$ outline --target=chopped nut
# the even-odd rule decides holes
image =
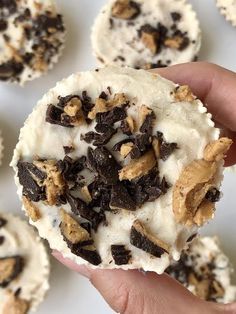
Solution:
[[[86,241],[91,240],[90,233],[89,235],[88,231],[81,227],[80,224],[67,213],[66,213],[62,208],[60,212],[62,223],[61,221],[60,228],[61,232],[65,239],[71,243],[74,244],[82,243]]]
[[[143,156],[136,160],[131,161],[128,165],[122,168],[119,173],[119,177],[120,181],[125,180],[130,180],[130,181],[134,179],[142,176],[148,173],[148,171],[152,169],[156,164],[156,159],[153,150],[150,150],[150,151],[143,155]]]
[[[210,162],[222,160],[225,156],[227,152],[230,148],[233,142],[231,139],[224,137],[218,140],[214,141],[207,145],[207,146],[204,151],[204,158],[206,161],[210,161]]]
[[[130,19],[134,19],[140,12],[140,10],[138,4],[133,1],[127,0],[117,0],[112,7],[112,16],[116,18],[128,20]]]
[[[159,139],[155,137],[154,137],[152,142],[152,146],[157,160],[158,159],[160,158],[160,148],[161,144]]]
[[[150,29],[142,29],[141,32],[141,40],[146,47],[147,48],[150,50],[153,55],[155,55],[158,51],[159,50],[158,41],[159,35],[157,31]]]
[[[194,223],[198,225],[199,227],[203,225],[206,221],[208,221],[213,218],[215,210],[215,204],[209,201],[205,200],[201,203],[201,205],[198,209],[193,219]]]
[[[102,98],[97,98],[95,102],[95,105],[89,113],[88,116],[88,118],[92,120],[96,118],[97,113],[101,113],[109,111],[115,107],[121,107],[126,104],[128,103],[128,99],[125,95],[124,93],[117,93],[119,94],[115,94],[113,99],[107,100],[106,100]]]
[[[41,217],[41,214],[39,208],[34,204],[25,196],[22,197],[23,204],[27,214],[31,219],[34,222],[38,221]]]
[[[185,85],[177,87],[174,93],[175,101],[178,102],[182,102],[186,101],[187,102],[191,102],[195,100],[196,98],[193,94],[191,90],[188,85]]]
[[[24,262],[22,257],[18,256],[16,256],[12,257],[0,258],[0,287],[7,287],[13,280],[17,278],[22,271],[24,266]]]
[[[3,310],[3,314],[27,314],[30,306],[29,302],[16,296],[12,293],[9,293],[9,296],[6,303],[4,305]]]
[[[126,157],[127,157],[132,150],[134,146],[135,145],[131,142],[125,144],[123,144],[120,149],[120,152],[121,156],[125,158]]]
[[[213,185],[213,181],[217,171],[217,164],[203,160],[194,161],[184,168],[181,174],[174,187],[173,196],[173,210],[176,218],[178,222],[190,225],[194,225],[196,218],[198,222],[204,222],[208,220],[209,216],[209,212],[204,213],[205,203],[205,196],[207,192],[211,189]],[[199,214],[203,213],[203,217],[199,218]],[[202,205],[204,207],[201,209]]]
[[[132,226],[131,231],[130,240],[131,244],[148,253],[157,257],[161,257],[161,255],[165,253],[169,253],[170,249],[170,246],[161,240],[155,235],[151,234],[139,220],[135,220]]]
[[[194,286],[196,291],[196,295],[200,298],[204,300],[208,300],[207,299],[209,295],[210,286],[211,282],[210,279],[206,279],[198,280],[194,274],[192,273],[190,273],[189,278],[189,283],[193,286]]]
[[[90,203],[92,201],[92,197],[87,186],[83,186],[81,189],[81,192],[83,196],[84,200],[86,203]]]
[[[168,38],[164,41],[164,45],[167,47],[174,49],[180,49],[180,48],[183,43],[184,39],[182,37],[178,36],[174,36],[173,38]]]
[[[47,160],[43,161],[34,161],[34,165],[39,169],[46,173],[47,177],[46,178],[43,182],[39,182],[39,185],[44,186],[45,186],[46,190],[46,195],[47,201],[50,206],[56,205],[58,200],[58,196],[63,195],[64,193],[65,187],[65,183],[63,179],[62,175],[58,168],[56,161],[52,160]]]
[[[81,100],[77,97],[75,97],[70,99],[64,108],[64,112],[62,115],[62,121],[64,117],[68,116],[72,119],[70,119],[71,125],[76,126],[80,125],[84,120],[84,118],[82,110],[82,105]]]

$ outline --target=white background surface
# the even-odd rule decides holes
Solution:
[[[19,202],[16,195],[16,189],[14,185],[12,170],[8,167],[12,154],[13,149],[17,141],[19,130],[28,114],[36,103],[48,89],[54,86],[57,81],[76,71],[87,70],[95,67],[95,60],[91,54],[90,31],[94,19],[101,6],[107,1],[104,0],[58,0],[59,4],[64,15],[68,33],[66,48],[59,64],[46,76],[28,84],[24,89],[14,86],[0,84],[0,127],[3,133],[5,147],[3,165],[0,171],[0,209],[21,214]],[[88,281],[53,261],[52,266],[51,289],[46,300],[41,306],[37,314],[106,314],[112,312]],[[191,0],[198,14],[203,32],[203,46],[200,56],[200,60],[207,60],[221,65],[232,70],[236,71],[236,31],[219,13],[215,5],[215,0]],[[236,230],[235,226],[236,216],[235,196],[236,175],[227,172],[223,188],[224,198],[218,206],[216,219],[203,229],[205,234],[216,234],[220,236],[225,250],[236,267],[236,251],[235,246]]]

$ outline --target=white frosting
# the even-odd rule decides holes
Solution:
[[[25,9],[30,9],[32,17],[36,19],[37,15],[44,14],[48,11],[52,12],[54,15],[58,13],[58,9],[57,8],[54,0],[22,0],[17,2],[17,11],[15,14],[11,14],[7,19],[8,27],[5,31],[0,33],[0,65],[8,61],[13,57],[14,51],[18,51],[24,48],[25,52],[34,53],[32,46],[32,40],[27,40],[25,36],[24,27],[26,23],[14,23],[15,18],[20,14],[18,13],[24,13]],[[24,69],[21,74],[19,84],[22,85],[26,82],[37,78],[41,76],[45,71],[35,70],[31,67],[24,63]],[[46,70],[50,70],[53,66],[58,60],[61,54],[64,47],[62,44],[57,53],[52,57],[50,62],[47,66]],[[65,38],[65,34],[61,32],[58,32],[57,37],[59,42],[64,43]],[[10,40],[10,46],[5,40],[3,35],[9,36]],[[28,25],[31,25],[30,21]]]
[[[112,0],[102,8],[94,24],[92,31],[92,44],[94,53],[97,58],[103,60],[105,64],[114,64],[133,67],[142,66],[148,63],[156,63],[160,61],[165,64],[171,65],[186,62],[193,61],[198,54],[201,44],[201,33],[196,14],[193,10],[191,5],[184,0],[167,1],[165,0],[135,0],[136,3],[140,4],[142,13],[136,18],[130,21],[133,25],[127,26],[127,20],[113,18],[113,27],[110,26],[111,8],[115,1]],[[170,28],[174,23],[170,15],[173,11],[181,14],[181,19],[178,23],[178,27],[183,33],[187,31],[190,41],[190,45],[182,51],[175,49],[167,48],[163,48],[160,53],[153,56],[149,49],[147,49],[138,37],[138,30],[145,24],[149,24],[155,28],[158,22],[162,23],[165,27]],[[114,61],[119,56],[125,57],[125,61],[120,60]]]
[[[3,155],[3,147],[4,149],[3,145],[3,142],[2,133],[0,129],[0,164],[1,166]]]
[[[236,0],[216,0],[217,7],[220,9],[221,14],[223,14],[226,18],[227,21],[231,22],[233,26],[236,26]]]
[[[163,132],[167,142],[176,142],[179,147],[166,162],[159,161],[159,168],[161,176],[165,176],[168,182],[173,186],[178,178],[183,167],[192,161],[203,157],[203,151],[206,145],[219,137],[219,130],[215,128],[210,115],[206,113],[206,109],[199,100],[189,103],[185,102],[175,103],[172,93],[177,85],[149,72],[124,68],[107,67],[100,70],[75,74],[60,82],[43,97],[28,118],[20,133],[19,141],[16,147],[11,165],[17,170],[17,163],[19,159],[32,161],[33,156],[49,159],[63,159],[65,155],[63,146],[73,145],[76,149],[70,156],[74,158],[87,154],[88,144],[80,140],[80,135],[94,129],[95,123],[82,125],[76,128],[65,128],[57,125],[53,125],[45,122],[45,114],[48,104],[57,104],[59,95],[66,96],[70,94],[81,95],[82,91],[86,90],[93,101],[110,86],[113,94],[122,92],[126,94],[135,105],[129,108],[129,115],[137,117],[138,108],[143,104],[153,109],[157,117],[157,121],[154,130]],[[97,232],[93,235],[97,249],[102,259],[101,268],[113,268],[117,267],[112,260],[110,249],[110,244],[125,244],[132,252],[133,257],[131,264],[123,266],[124,269],[133,268],[141,268],[162,273],[169,264],[169,255],[165,254],[158,259],[130,245],[129,235],[133,221],[137,218],[146,223],[153,233],[171,246],[171,257],[178,259],[188,237],[196,231],[196,227],[189,228],[175,222],[172,210],[172,197],[173,187],[171,187],[167,194],[152,202],[146,203],[134,212],[106,213],[108,226],[100,226]],[[72,254],[63,240],[59,227],[60,221],[59,208],[55,206],[49,207],[42,203],[37,203],[43,217],[39,220],[31,223],[38,228],[40,235],[49,241],[51,248],[59,250],[62,254],[79,264],[88,264],[85,260]],[[109,143],[108,148],[122,139],[122,135],[118,133]],[[18,176],[15,177],[19,196],[22,197],[22,187],[19,183]],[[68,204],[64,208],[70,213],[70,208]]]
[[[212,272],[216,279],[221,285],[224,289],[225,293],[223,298],[217,299],[217,302],[228,303],[236,301],[236,286],[233,286],[231,282],[231,277],[233,270],[228,258],[222,251],[219,245],[219,241],[217,237],[199,237],[192,242],[188,251],[189,255],[193,256],[193,262],[192,266],[194,271],[195,271],[199,274],[201,274],[200,268],[205,265],[214,260],[214,267]],[[191,285],[190,290],[195,294],[195,288]]]
[[[5,239],[2,245],[0,245],[0,258],[9,257],[18,255],[24,258],[25,264],[23,270],[18,277],[14,280],[5,288],[0,288],[0,314],[4,313],[3,312],[4,305],[7,301],[9,296],[8,289],[14,293],[19,288],[21,288],[20,297],[21,298],[30,302],[30,310],[35,311],[40,303],[42,302],[49,287],[48,279],[50,267],[47,252],[41,240],[34,230],[26,222],[15,216],[1,212],[0,216],[7,220],[7,223],[4,227],[0,228],[0,236],[4,236]]]

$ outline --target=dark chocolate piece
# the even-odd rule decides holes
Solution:
[[[211,202],[214,203],[218,202],[220,201],[221,195],[220,191],[216,188],[212,188],[212,189],[208,191],[205,197],[205,199],[206,199]]]
[[[0,236],[0,244],[1,246],[4,242],[5,241],[5,237],[4,236]]]
[[[182,16],[180,13],[176,12],[172,12],[171,15],[172,18],[174,22],[179,21],[180,21],[180,20]]]
[[[116,265],[124,265],[129,264],[130,260],[132,256],[131,255],[131,251],[126,249],[125,246],[126,245],[111,245],[111,253]]]
[[[7,223],[7,220],[3,219],[5,218],[0,217],[0,228],[4,227]]]
[[[86,168],[86,157],[84,156],[81,157],[75,160],[74,160],[68,156],[64,156],[66,157],[62,160],[58,162],[58,166],[61,172],[64,179],[65,180],[68,182],[77,182],[78,176],[79,178],[79,173]]]
[[[51,33],[51,29],[53,29],[57,31],[64,32],[65,29],[63,24],[62,17],[62,16],[58,14],[57,16],[53,17],[51,17],[47,15],[38,15],[35,21],[34,20],[33,30],[37,35],[46,33],[49,34]]]
[[[157,132],[157,139],[159,140],[160,144],[160,158],[164,161],[166,161],[175,150],[179,148],[178,147],[177,143],[168,143],[164,140],[163,133],[159,132]]]
[[[102,146],[106,145],[117,131],[117,130],[107,125],[99,124],[98,124],[96,128],[101,134],[91,131],[81,136],[81,139],[87,142],[88,143],[93,143],[94,146]]]
[[[151,238],[149,238],[147,234],[145,234],[141,228],[137,228],[134,223],[131,229],[130,239],[130,243],[136,247],[158,258],[160,258],[164,253],[168,253],[168,251],[162,247],[152,241]]]
[[[130,129],[130,127],[127,121],[128,120],[123,120],[121,123],[120,128],[123,133],[124,134],[130,136],[132,135],[132,133]]]
[[[139,134],[135,137],[134,146],[130,154],[130,157],[133,159],[137,159],[141,157],[143,155],[149,150],[150,150],[151,146],[151,138],[149,134]]]
[[[22,63],[17,62],[13,59],[1,64],[0,65],[0,80],[5,81],[11,79],[12,77],[16,77],[22,72],[24,68],[22,64]]]
[[[74,151],[74,147],[72,146],[63,146],[64,151],[66,155],[67,155]]]
[[[46,198],[45,187],[43,187],[39,186],[37,182],[33,179],[32,174],[37,177],[38,180],[40,181],[44,180],[45,176],[46,175],[42,172],[35,166],[31,163],[19,161],[17,165],[18,171],[18,176],[20,184],[23,186],[23,195],[24,195],[32,201],[37,202],[41,201],[42,200],[46,200]]]
[[[83,218],[87,219],[92,225],[93,229],[96,231],[100,223],[107,221],[105,215],[103,211],[97,212],[92,209],[92,208],[79,198],[77,198],[68,193],[67,195],[67,199],[71,207],[72,212],[77,215],[79,215]]]
[[[3,16],[9,16],[13,14],[17,11],[17,5],[16,0],[1,0],[0,3],[0,9],[6,9],[1,13],[5,15]]]
[[[111,126],[113,126],[113,124],[119,121],[124,120],[127,116],[127,114],[124,106],[122,107],[115,107],[114,109],[107,112],[97,113],[96,118],[97,123],[100,124],[107,124]]]
[[[8,24],[6,20],[0,19],[0,32],[2,32],[6,30],[8,26]]]
[[[11,256],[13,257],[8,257],[0,258],[1,272],[1,278],[0,287],[4,288],[8,286],[14,279],[16,279],[23,270],[24,266],[24,259],[20,256]]]
[[[151,113],[146,116],[144,121],[140,128],[140,132],[143,133],[150,135],[152,135],[153,129],[153,125],[154,121],[156,118],[156,116],[154,112],[152,111]]]
[[[87,246],[81,247],[77,247],[76,245],[72,245],[70,248],[72,253],[78,256],[79,256],[87,261],[93,265],[97,266],[97,265],[101,264],[102,261],[100,256],[96,250],[90,250],[88,245],[88,248],[85,247]]]
[[[136,209],[136,205],[133,199],[132,199],[124,185],[121,184],[123,183],[119,183],[116,185],[112,186],[110,208],[116,210],[124,210],[135,211]]]
[[[112,185],[112,184],[116,184],[117,181],[118,183],[119,178],[118,171],[119,171],[121,167],[120,166],[110,152],[104,147],[99,147],[94,150],[92,148],[88,148],[88,165],[91,170],[96,172],[101,178],[104,183]]]
[[[120,151],[121,148],[123,144],[131,143],[132,142],[133,144],[134,140],[135,139],[130,138],[126,138],[128,139],[125,139],[119,142],[113,146],[112,150],[115,151]]]

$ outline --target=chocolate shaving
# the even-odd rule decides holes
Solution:
[[[101,178],[104,183],[107,184],[116,184],[119,178],[118,173],[120,166],[110,152],[104,147],[99,147],[94,150],[92,148],[88,148],[88,166],[91,170],[96,172]]]
[[[94,146],[102,146],[106,145],[117,131],[117,130],[105,124],[98,124],[96,128],[98,130],[102,133],[101,134],[91,131],[81,136],[81,139],[87,142],[88,143],[93,143]]]
[[[136,209],[136,205],[134,201],[129,194],[125,186],[120,183],[118,185],[112,186],[110,208],[114,210],[122,210],[135,211]]]
[[[131,229],[130,239],[130,243],[136,247],[158,258],[159,258],[165,253],[169,253],[169,246],[165,243],[149,232],[148,232],[144,226],[140,221],[136,220],[133,224],[133,225]]]
[[[84,156],[81,157],[75,160],[74,160],[68,156],[64,156],[66,157],[62,160],[58,162],[58,167],[60,170],[65,181],[70,182],[77,182],[78,177],[80,172],[85,169],[86,165],[86,157]]]
[[[111,245],[111,253],[116,265],[125,265],[129,264],[131,257],[132,257],[131,252],[131,251],[126,249],[125,245]]]
[[[13,257],[8,257],[0,258],[0,287],[4,288],[8,286],[14,279],[16,279],[23,270],[24,266],[24,261],[22,257],[20,256],[11,256]]]

